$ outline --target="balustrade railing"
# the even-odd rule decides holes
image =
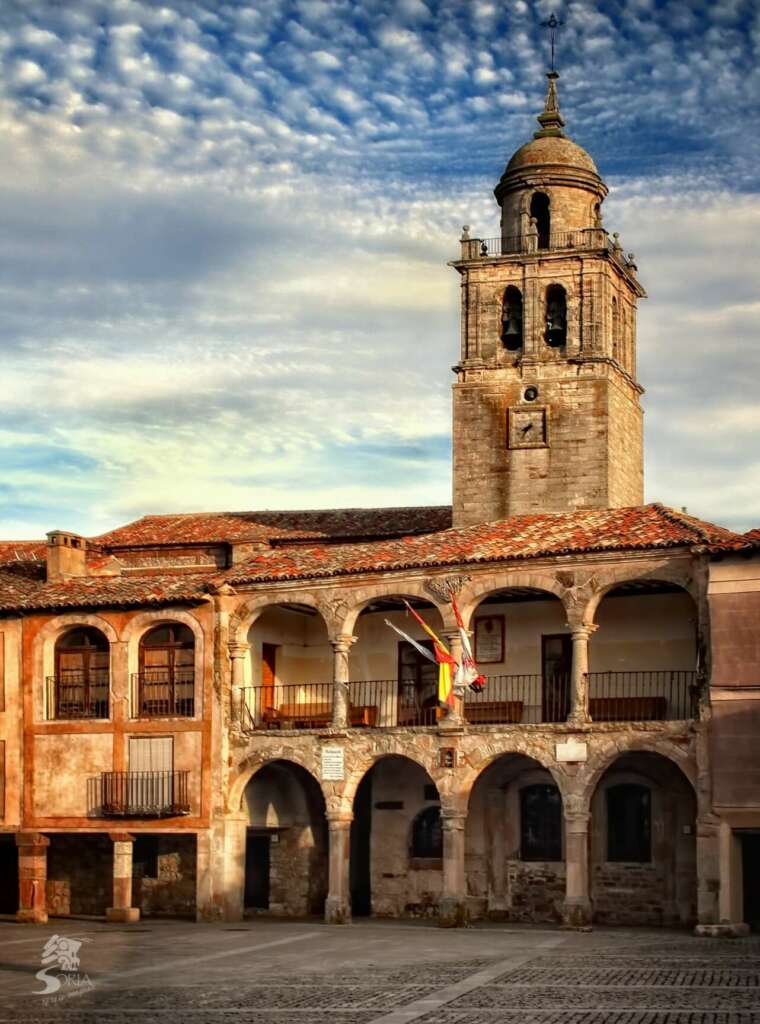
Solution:
[[[137,706],[137,716],[142,717],[193,717],[195,710],[195,674],[193,666],[168,668],[163,667],[147,668],[133,676],[133,689],[136,694]]]
[[[109,669],[93,670],[86,672],[78,670],[64,670],[55,676],[47,678],[47,688],[49,703],[48,717],[56,719],[108,718],[110,682]]]
[[[485,686],[480,693],[466,692],[463,705],[463,717],[469,724],[504,724],[560,722],[566,720],[570,707],[570,680],[568,674],[557,674],[548,679],[539,674],[522,674],[518,675],[503,675],[486,677]]]
[[[151,817],[185,815],[190,812],[188,793],[188,771],[128,771],[124,772],[102,772],[100,778],[100,804],[104,816]]]
[[[620,247],[611,241],[605,229],[601,228],[587,228],[566,231],[552,232],[548,235],[531,234],[480,239],[476,238],[463,240],[463,258],[472,259],[551,251],[605,249],[614,255],[618,255],[623,263],[627,262]]]
[[[317,728],[331,725],[333,710],[333,683],[320,682],[297,684],[276,684],[243,688],[241,695],[241,723],[244,729],[294,729]]]
[[[629,671],[589,672],[587,676],[589,701],[589,711],[592,721],[647,721],[686,720],[698,716],[698,680],[696,671],[682,670],[643,670]]]

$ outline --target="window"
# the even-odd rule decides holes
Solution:
[[[411,840],[411,856],[415,858],[440,859],[443,855],[442,830],[441,826],[440,811],[439,807],[429,807],[420,812],[413,821]]]
[[[519,351],[523,345],[523,307],[522,296],[519,290],[513,286],[508,286],[504,294],[502,312],[502,343],[507,351]]]
[[[165,716],[194,716],[194,635],[187,626],[167,622],[152,629],[142,640],[140,646],[140,664],[138,693],[139,715],[148,717]]]
[[[398,725],[434,725],[437,719],[438,699],[438,674],[437,665],[424,657],[407,641],[400,641],[398,647],[398,700]],[[432,652],[432,642],[422,640],[420,644]]]
[[[555,347],[562,347],[566,344],[567,324],[567,309],[565,289],[560,285],[553,284],[548,287],[546,295],[546,326],[545,339],[548,346]]]
[[[56,642],[55,655],[55,676],[52,682],[53,706],[53,717],[60,719],[77,718],[107,718],[109,714],[109,644],[107,639],[99,630],[89,627],[79,627],[68,631]]]
[[[535,192],[531,198],[530,211],[530,217],[537,223],[535,224],[538,234],[538,249],[548,249],[550,246],[550,202],[549,198],[546,194],[539,192]]]
[[[620,784],[607,789],[608,861],[645,863],[651,861],[651,793],[648,787],[636,784]]]
[[[536,784],[523,788],[520,793],[521,831],[521,859],[525,861],[560,861],[562,857],[562,805],[561,796],[555,784]]]
[[[137,879],[144,878],[158,879],[158,863],[159,851],[158,836],[137,836],[134,843],[133,850],[134,875]]]

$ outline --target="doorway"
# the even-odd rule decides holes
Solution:
[[[357,790],[354,802],[354,817],[351,825],[350,840],[350,888],[352,917],[371,916],[371,836],[372,814],[372,774],[370,770],[362,779]]]
[[[749,925],[752,932],[760,932],[760,831],[756,831],[741,834],[742,854],[743,894],[743,921]]]
[[[542,722],[561,722],[566,720],[570,709],[570,680],[572,660],[572,639],[570,634],[551,634],[542,636]]]
[[[270,865],[271,839],[270,835],[253,832],[249,829],[246,836],[245,877],[244,908],[249,909],[268,910],[270,902]]]
[[[0,835],[0,914],[14,914],[18,911],[19,891],[18,864],[18,852],[14,834]]]

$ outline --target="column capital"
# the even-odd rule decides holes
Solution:
[[[353,813],[349,812],[333,812],[327,811],[325,815],[329,829],[338,830],[349,828],[353,821]]]
[[[589,638],[599,627],[597,623],[583,623],[578,625],[571,625],[571,635],[573,639]]]
[[[571,832],[577,834],[587,832],[590,826],[591,816],[590,811],[569,811],[564,814],[566,829]]]
[[[36,832],[18,832],[15,837],[16,847],[34,847],[43,848],[50,846],[50,839],[42,833]]]
[[[243,641],[230,641],[228,644],[228,650],[230,658],[235,659],[244,658],[250,650],[250,643]]]
[[[441,807],[441,825],[444,830],[454,831],[463,830],[466,824],[467,813],[457,810],[447,810]]]
[[[134,843],[136,837],[130,833],[124,832],[109,832],[109,839],[115,843],[118,842],[123,842]]]
[[[330,638],[329,641],[335,653],[347,653],[351,646],[356,642],[358,638],[351,634],[338,634],[337,636]]]

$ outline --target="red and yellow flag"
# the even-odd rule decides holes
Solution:
[[[403,601],[408,610],[433,642],[435,658],[439,668],[438,683],[438,698],[439,704],[452,708],[455,704],[453,685],[453,673],[456,669],[456,662],[445,645],[426,622],[418,615],[408,602]]]

